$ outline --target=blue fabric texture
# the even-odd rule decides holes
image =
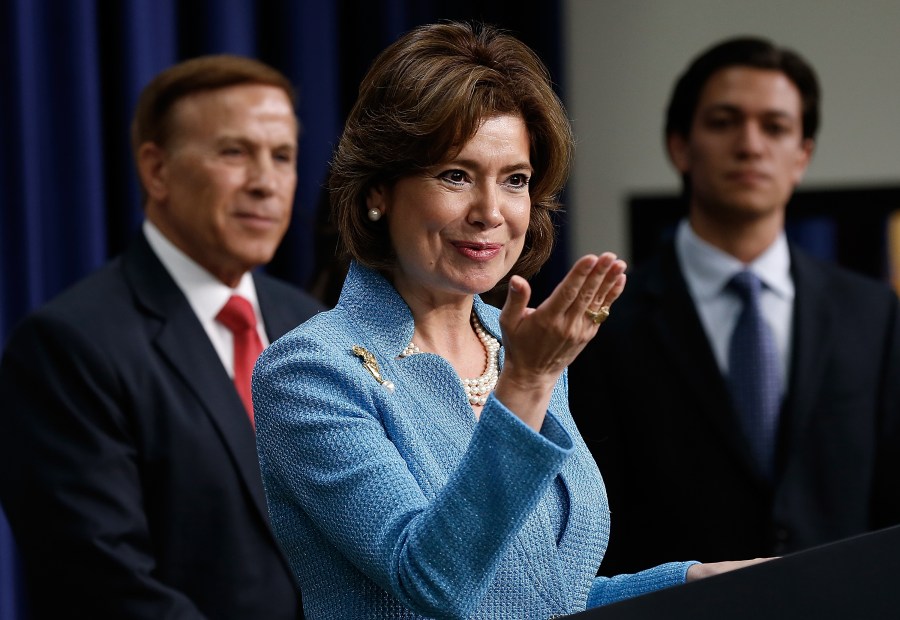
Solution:
[[[318,315],[272,344],[257,362],[253,382],[259,456],[272,524],[300,584],[306,618],[542,618],[584,610],[589,602],[595,606],[682,582],[688,564],[673,564],[614,579],[594,578],[608,541],[610,515],[602,479],[568,412],[566,376],[557,384],[541,433],[532,431],[492,396],[476,420],[455,372],[443,358],[429,353],[398,358],[415,331],[411,312],[393,287],[378,273],[353,264],[336,308]],[[475,297],[475,310],[485,328],[499,339],[499,311]],[[376,358],[381,381],[391,381],[393,390],[381,383],[352,351],[354,346],[366,348]]]

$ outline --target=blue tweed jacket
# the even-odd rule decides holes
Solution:
[[[393,287],[378,273],[353,264],[336,307],[309,320],[271,345],[257,362],[253,382],[258,451],[273,528],[288,557],[300,585],[307,619],[355,618],[549,618],[682,582],[688,564],[669,564],[637,574],[608,579],[595,577],[608,540],[610,515],[601,477],[568,412],[566,376],[557,385],[541,433],[530,429],[492,396],[476,420],[455,371],[443,358],[429,353],[397,358],[415,331],[411,312]],[[486,329],[499,338],[498,310],[475,298],[475,310]],[[359,345],[375,356],[382,381],[391,381],[393,390],[380,383],[352,350]]]

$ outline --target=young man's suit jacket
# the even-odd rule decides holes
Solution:
[[[900,320],[897,296],[886,286],[813,259],[791,247],[792,273],[796,290],[789,383],[781,413],[775,480],[757,478],[726,387],[671,246],[631,275],[622,298],[613,306],[612,315],[570,370],[570,408],[607,484],[612,519],[609,550],[600,571],[604,574],[635,570],[673,559],[732,560],[786,553],[900,522]]]

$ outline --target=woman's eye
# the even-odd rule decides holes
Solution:
[[[524,174],[514,174],[508,179],[507,184],[515,188],[520,188],[527,187],[530,181],[529,177]]]
[[[441,174],[440,177],[444,180],[457,185],[462,185],[466,180],[466,175],[463,171],[459,170],[450,170]]]

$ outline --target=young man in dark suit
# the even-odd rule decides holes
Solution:
[[[696,58],[676,84],[668,110],[665,136],[670,160],[683,178],[690,214],[678,227],[674,241],[630,275],[625,291],[600,333],[570,369],[571,409],[606,479],[612,512],[611,543],[600,572],[608,574],[632,571],[676,559],[711,561],[783,554],[900,522],[900,321],[897,296],[885,285],[811,258],[785,240],[785,208],[812,155],[819,118],[819,87],[813,70],[799,55],[757,38],[739,38],[717,44]],[[741,278],[755,282],[752,301],[744,301],[738,288]],[[741,346],[752,323],[754,348],[763,358]]]
[[[230,56],[211,56],[190,60],[163,71],[142,91],[132,127],[133,148],[145,198],[146,222],[128,251],[30,316],[13,332],[0,367],[0,497],[21,552],[32,615],[37,618],[302,618],[299,592],[270,528],[258,465],[248,388],[251,365],[261,347],[322,309],[310,296],[253,270],[269,261],[288,227],[295,189],[298,127],[291,84],[282,74],[255,60]],[[223,309],[227,302],[243,307],[247,328],[235,332]]]

